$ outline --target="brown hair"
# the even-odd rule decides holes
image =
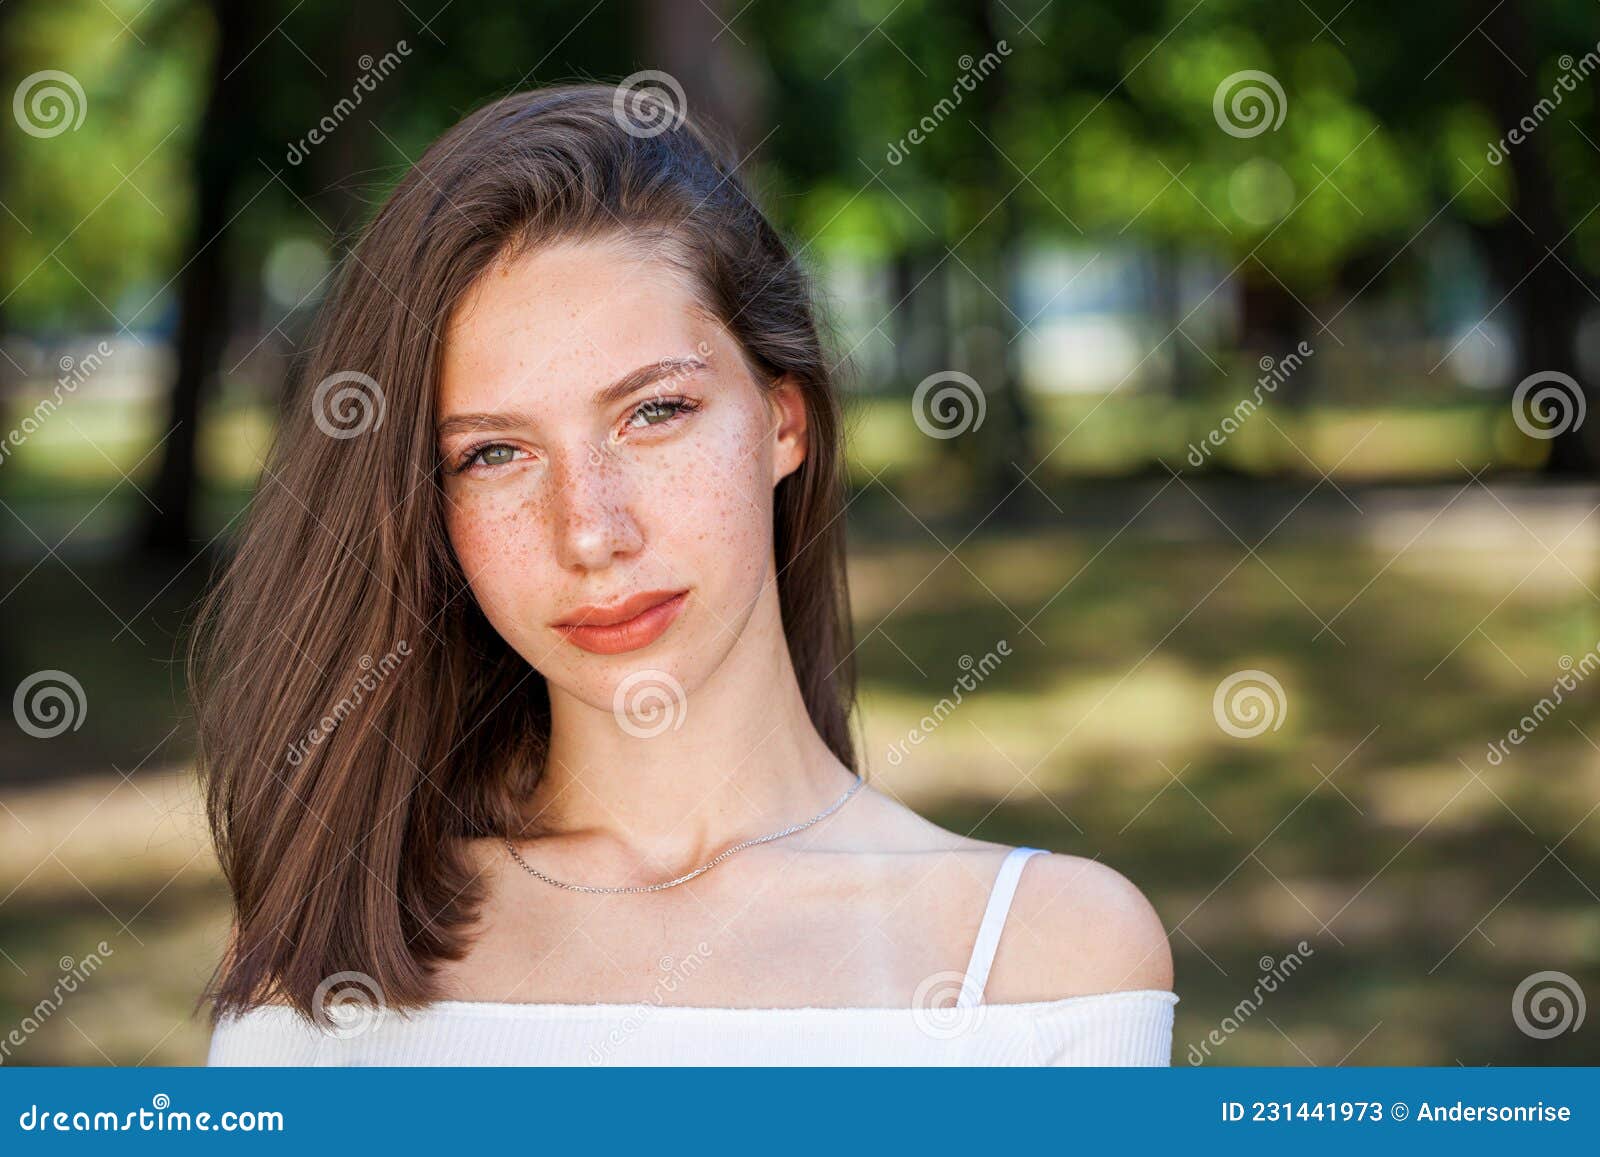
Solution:
[[[553,241],[625,237],[652,243],[693,278],[701,304],[733,334],[760,383],[788,374],[802,387],[809,423],[808,458],[774,490],[777,584],[790,653],[812,722],[838,759],[855,768],[849,720],[856,693],[844,566],[842,440],[839,404],[818,335],[809,280],[717,145],[688,119],[636,122],[638,95],[589,84],[515,94],[480,109],[440,137],[410,170],[353,246],[313,329],[312,342],[232,559],[202,607],[189,658],[198,725],[198,757],[211,831],[235,907],[234,938],[203,994],[214,1018],[277,999],[324,1025],[326,983],[341,973],[359,973],[389,1008],[430,1002],[437,965],[463,956],[481,893],[458,840],[516,833],[519,803],[541,777],[551,718],[545,680],[495,632],[478,607],[446,537],[434,425],[441,336],[464,293],[496,258]]]

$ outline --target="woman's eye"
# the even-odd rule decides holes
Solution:
[[[474,457],[474,461],[484,465],[494,466],[507,464],[514,460],[515,452],[513,447],[501,445],[496,445],[482,448]]]
[[[689,412],[697,407],[687,399],[669,398],[653,398],[642,403],[633,413],[626,424],[628,428],[638,429],[668,423],[682,413]]]
[[[496,467],[510,464],[516,459],[517,451],[516,447],[506,444],[489,444],[465,452],[458,461],[455,472],[459,473],[479,466]]]

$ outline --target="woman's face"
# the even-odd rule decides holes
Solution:
[[[558,244],[489,268],[456,312],[445,336],[437,410],[448,531],[457,557],[485,615],[507,642],[558,689],[608,711],[621,678],[641,669],[665,672],[687,690],[716,668],[743,632],[773,565],[772,493],[776,482],[799,466],[805,454],[804,416],[798,389],[787,381],[769,393],[756,383],[725,327],[705,315],[681,272],[618,241]]]

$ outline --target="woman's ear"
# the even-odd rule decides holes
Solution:
[[[802,387],[792,375],[785,375],[767,390],[768,408],[775,421],[773,432],[773,484],[797,470],[805,459],[808,446],[808,419]]]

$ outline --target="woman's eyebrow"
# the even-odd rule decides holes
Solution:
[[[664,378],[676,375],[686,376],[706,366],[705,361],[698,357],[668,357],[638,368],[626,374],[594,395],[594,404],[603,407],[623,399],[640,389]]]
[[[453,415],[440,421],[436,428],[436,436],[442,439],[461,432],[500,432],[524,426],[530,423],[529,417],[518,411],[500,411],[496,412],[466,413]]]
[[[603,407],[621,400],[645,387],[671,376],[686,376],[706,367],[706,362],[702,358],[690,356],[664,358],[632,370],[596,393],[593,399],[595,406]],[[519,410],[456,414],[441,420],[436,427],[437,437],[444,438],[463,431],[501,431],[529,424],[531,419]]]

